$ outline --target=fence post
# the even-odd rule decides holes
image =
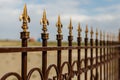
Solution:
[[[23,25],[22,26],[23,32],[21,32],[22,45],[20,46],[24,47],[27,47],[27,41],[29,37],[29,32],[27,30],[28,28],[27,23],[30,22],[30,18],[27,14],[27,8],[25,3],[24,8],[22,16],[21,15],[19,19],[21,20],[19,21],[23,20]],[[22,71],[21,72],[22,78],[23,80],[27,80],[27,52],[22,52],[22,58],[20,59],[22,59],[21,63],[22,62],[21,66],[22,70],[21,68]]]
[[[85,47],[89,46],[88,45],[88,25],[86,25],[85,36]],[[85,69],[86,69],[88,64],[87,53],[87,48],[85,48]],[[85,73],[85,80],[87,80],[87,70]]]
[[[60,14],[58,17],[58,21],[56,25],[57,28],[58,26],[58,32],[57,30],[58,34],[56,35],[57,39],[57,46],[61,47],[62,45],[62,41],[63,37],[61,28],[63,27],[63,26],[60,19]],[[57,65],[59,73],[59,80],[63,80],[61,78],[61,50],[58,50],[57,53]]]
[[[77,65],[78,75],[77,80],[80,80],[80,70],[81,66],[80,62],[81,58],[81,52],[80,54],[81,50],[82,49],[78,49],[78,53],[77,58],[78,56],[78,61]],[[77,40],[78,46],[79,48],[81,45],[81,32],[82,30],[80,26],[80,22],[78,25],[78,30],[77,28],[78,34]]]
[[[47,32],[46,34],[47,30],[47,25],[49,25],[49,23],[46,17],[46,11],[44,9],[42,20],[40,22],[41,25],[42,23],[43,27],[42,29],[43,33],[41,33],[42,41],[42,45],[43,47],[47,47],[47,42],[49,35]],[[42,71],[44,79],[46,80],[46,76],[47,62],[47,51],[42,51]]]
[[[72,39],[73,41],[72,30],[73,28],[71,19],[70,18],[70,23],[68,29],[69,27],[69,31],[68,42],[69,40],[68,46],[72,46]],[[69,49],[68,54],[68,60],[71,67],[72,67],[72,49]],[[71,80],[72,72],[70,69],[69,74],[69,80]]]
[[[91,28],[91,30],[90,35],[91,33],[90,45],[92,47],[93,45],[93,37],[94,31],[93,33],[93,28]],[[92,63],[90,63],[92,67],[93,65],[93,48],[91,48],[91,51],[90,49],[91,57],[91,58],[90,62]],[[91,69],[91,74],[90,72],[91,76],[90,74],[90,80],[94,80],[92,79],[93,77],[93,69]]]

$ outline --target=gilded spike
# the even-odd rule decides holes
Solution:
[[[26,4],[25,4],[23,12],[23,16],[27,17],[27,11]]]
[[[87,39],[88,33],[88,25],[86,25],[86,28],[85,33]]]
[[[61,29],[63,25],[62,24],[60,18],[60,14],[58,17],[58,23],[57,21],[56,25],[58,28],[58,32],[57,30],[58,34],[60,34],[62,33],[62,30]]]
[[[105,40],[105,30],[103,33],[103,40]]]
[[[73,27],[72,24],[72,20],[70,18],[70,23],[68,29],[69,27],[69,35],[72,36],[72,31]]]
[[[112,33],[110,33],[110,41],[112,41]]]
[[[111,40],[112,42],[114,38],[113,37],[113,33],[111,33]]]
[[[102,35],[103,37],[101,29],[100,32],[100,38],[102,41]]]
[[[109,33],[107,33],[107,34],[106,37],[107,35],[107,40],[109,40]]]
[[[120,33],[120,28],[119,30],[119,35]]]
[[[88,25],[86,25],[86,29],[85,32],[87,35],[88,31]]]
[[[98,29],[96,29],[96,38],[98,38]]]
[[[80,26],[80,23],[78,23],[78,27],[77,32],[78,30],[78,34],[79,38],[81,36],[80,32],[81,34],[82,30]]]
[[[110,40],[112,43],[112,33],[110,33]]]
[[[115,34],[113,34],[113,39],[115,42]]]
[[[45,34],[47,30],[47,25],[49,25],[49,23],[46,16],[46,12],[44,8],[43,15],[43,16],[40,22],[40,24],[44,25],[43,26],[43,29],[42,29]]]
[[[23,20],[23,24],[22,28],[24,32],[26,32],[28,28],[27,23],[28,22],[30,22],[30,18],[27,13],[27,8],[25,3],[23,13],[19,18],[20,22],[21,21]]]
[[[114,34],[112,32],[112,41],[114,41],[114,36],[113,38]]]
[[[118,40],[120,43],[120,28],[119,30]]]
[[[91,33],[90,31],[91,37],[92,39],[94,32],[93,31],[93,27],[91,27]]]

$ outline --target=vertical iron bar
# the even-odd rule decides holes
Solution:
[[[71,19],[70,18],[70,23],[68,29],[69,27],[69,31],[68,42],[68,46],[71,47],[72,45],[73,36],[72,35],[72,30],[73,28]],[[72,49],[69,49],[68,52],[68,60],[71,67],[72,67]],[[70,69],[69,71],[69,80],[71,80],[72,75],[72,71]]]
[[[41,33],[42,43],[42,47],[47,47],[47,42],[49,35],[47,32],[47,25],[49,25],[49,23],[46,16],[46,11],[44,9],[43,14],[43,16],[40,22],[40,24],[44,25],[43,26],[42,29],[43,33]],[[42,51],[42,71],[44,79],[45,80],[46,80],[46,76],[47,64],[47,51]]]
[[[88,45],[88,25],[86,25],[85,36],[85,41],[84,39],[85,43],[85,47],[89,46]],[[85,69],[87,69],[88,60],[87,57],[87,48],[85,48]],[[85,73],[85,80],[87,80],[87,70]]]
[[[91,49],[91,66],[93,66],[93,49],[92,47]],[[93,45],[93,39],[91,37],[90,42],[90,43],[91,48]],[[92,79],[93,77],[92,78],[93,74],[93,69],[91,69],[91,76],[90,80],[94,80]]]
[[[107,79],[105,80],[108,80],[109,76],[108,78],[108,70],[109,62],[108,58],[109,54],[108,56],[108,51],[109,47],[108,49],[109,44],[108,37],[108,33],[107,35],[107,41],[106,42],[107,50],[106,54],[107,52],[106,56],[107,54],[106,59],[107,57],[106,62],[107,60],[106,65],[107,70],[106,68]]]
[[[120,80],[120,57],[118,59],[118,64],[119,62],[118,66],[119,70],[118,75]],[[119,30],[119,35],[118,39],[119,37],[118,41],[119,45],[120,45],[120,29]],[[119,47],[119,51],[118,49],[119,53],[119,57],[120,55],[120,46]]]
[[[100,63],[102,63],[102,49],[101,47],[100,49]],[[100,80],[102,80],[102,64],[100,66]],[[102,47],[102,39],[100,39],[100,46]],[[102,35],[101,34],[101,36],[102,36]]]
[[[58,34],[56,35],[57,39],[57,46],[60,47],[62,46],[62,41],[63,37],[61,27],[62,29],[62,24],[60,18],[60,14],[58,17],[58,22],[56,23],[56,27],[58,27],[58,31],[57,29]],[[59,80],[63,80],[61,78],[61,50],[57,50],[57,64],[59,76]]]
[[[72,49],[69,49],[68,54],[69,58],[68,59],[70,66],[72,66]],[[69,47],[73,45],[72,44],[73,36],[68,36],[69,45],[68,43]],[[69,80],[71,80],[72,73],[71,69],[69,72],[70,78]]]
[[[78,71],[77,80],[80,80],[80,75],[81,63],[80,64],[81,56],[81,49],[78,49],[78,50],[77,54],[78,52],[77,57],[78,55],[77,59],[78,57],[77,69]],[[81,32],[82,30],[80,26],[80,22],[78,25],[78,30],[77,28],[78,33],[77,42],[78,47],[82,46],[81,45]]]
[[[114,69],[113,66],[114,61],[113,60],[113,55],[114,57],[113,52],[113,47],[111,49],[111,55],[112,59],[111,66],[112,72],[111,70],[112,76],[112,80],[114,80],[113,77],[114,77],[113,70]],[[113,38],[112,37],[111,45],[113,46]]]
[[[93,28],[91,26],[91,33],[90,31],[91,37],[90,42],[90,46],[93,47],[93,37],[94,31],[93,33]],[[90,63],[93,68],[93,48],[90,49],[91,57]],[[90,80],[94,80],[92,79],[93,77],[93,69],[91,69],[90,72]]]
[[[111,47],[112,45],[110,40],[109,45],[110,45],[109,52],[109,61],[110,59],[109,66],[109,71],[110,69],[109,76],[109,80],[112,80],[111,71],[112,73],[112,69],[111,65],[112,67],[111,63],[112,65],[111,53],[112,55],[111,51]]]
[[[115,76],[116,78],[115,73],[115,57],[116,57],[114,48],[113,46],[113,57],[114,55],[113,62],[113,76],[114,74],[113,80],[115,80]],[[113,42],[114,47],[115,46],[114,41]]]
[[[87,67],[87,61],[88,63],[87,58],[87,49],[86,47],[85,49],[85,70]],[[88,39],[86,36],[85,41],[85,46],[87,47],[88,43],[87,45]],[[87,80],[87,70],[85,73],[85,80]]]
[[[98,48],[96,48],[96,65],[97,66],[96,69],[96,80],[98,80]],[[96,42],[96,47],[98,46],[98,39],[96,38],[95,44]]]
[[[22,79],[25,80],[27,80],[27,52],[22,52],[22,72],[21,76],[22,74]],[[27,47],[27,40],[29,37],[29,32],[21,32],[22,46],[23,47]]]
[[[106,68],[105,64],[106,66],[106,58],[105,60],[106,55],[105,52],[106,54],[105,49],[106,49],[105,46],[106,46],[105,43],[105,34],[104,32],[103,41],[103,46],[104,46],[103,50],[104,60],[103,59],[104,63],[104,70],[103,69],[104,73],[104,80],[106,80],[106,69],[105,68]]]
[[[46,75],[47,63],[47,51],[42,51],[42,71],[44,79],[46,80]],[[41,33],[42,39],[42,47],[47,47],[47,45],[48,33]]]
[[[98,30],[96,28],[96,34],[95,45],[96,47],[95,52],[96,50],[95,54],[96,52],[96,73],[95,80],[98,80],[98,47],[97,49],[98,45]]]
[[[60,80],[61,80],[61,50],[58,50],[57,53],[57,65],[60,77],[59,76]],[[60,46],[58,47],[62,46],[62,41],[61,41],[63,37],[63,36],[58,34],[57,37],[57,46]]]
[[[80,80],[80,70],[81,66],[80,62],[81,58],[81,49],[78,49],[78,56],[77,54],[78,58],[78,63],[77,67],[78,73],[78,80]],[[78,46],[78,47],[81,46],[81,37],[79,37],[77,38]]]

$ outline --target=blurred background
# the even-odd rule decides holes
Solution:
[[[79,22],[81,23],[81,27],[83,31],[82,33],[84,33],[86,24],[88,24],[89,32],[91,27],[92,26],[94,30],[95,31],[97,27],[99,31],[100,30],[107,32],[111,32],[115,34],[116,35],[118,34],[118,30],[120,25],[119,23],[120,19],[120,0],[79,0],[0,0],[0,39],[4,40],[20,40],[20,33],[18,33],[22,31],[21,27],[22,23],[22,22],[19,21],[19,17],[22,13],[23,11],[23,7],[26,2],[27,6],[28,12],[29,17],[30,15],[31,21],[28,26],[29,26],[28,32],[29,30],[31,39],[37,41],[41,41],[41,32],[42,26],[40,25],[40,21],[42,17],[43,10],[46,9],[47,15],[47,19],[48,19],[50,24],[48,27],[48,33],[50,33],[49,40],[54,41],[55,41],[55,36],[57,32],[56,24],[58,15],[62,16],[61,17],[61,21],[63,25],[63,36],[64,34],[63,40],[66,41],[67,41],[68,31],[68,27],[70,19],[71,18],[73,23],[73,27],[74,41],[76,41],[77,32],[76,31],[78,23]],[[85,34],[81,35],[84,36],[84,35]]]

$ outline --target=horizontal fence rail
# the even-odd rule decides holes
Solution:
[[[102,33],[101,30],[99,35],[99,32],[96,28],[96,32],[94,33],[92,28],[91,27],[90,36],[90,40],[88,37],[89,32],[88,27],[86,24],[84,43],[82,40],[81,34],[82,30],[79,22],[77,31],[78,33],[77,39],[76,46],[73,46],[73,36],[72,32],[73,28],[72,24],[72,20],[70,18],[70,23],[68,29],[69,29],[68,42],[68,46],[62,46],[62,42],[63,38],[62,31],[61,29],[63,26],[60,20],[60,16],[58,16],[58,20],[56,24],[58,31],[57,29],[58,34],[56,36],[57,43],[55,47],[49,47],[48,42],[47,44],[49,37],[49,33],[47,33],[47,26],[49,25],[49,21],[47,19],[46,15],[46,11],[44,10],[42,19],[39,23],[43,26],[42,29],[43,32],[41,34],[42,42],[42,46],[40,47],[28,47],[28,41],[30,32],[27,31],[28,27],[28,22],[30,22],[30,18],[27,13],[27,9],[26,4],[25,4],[22,16],[20,16],[20,21],[23,21],[23,25],[22,26],[23,32],[20,33],[21,37],[21,47],[0,47],[0,54],[12,54],[10,53],[18,54],[15,52],[20,52],[21,54],[21,74],[19,74],[16,72],[9,72],[4,75],[0,77],[0,80],[6,80],[10,77],[12,76],[16,77],[16,80],[30,80],[32,75],[35,71],[37,71],[41,80],[74,80],[74,79],[75,75],[77,77],[75,80],[120,80],[120,68],[119,70],[120,64],[120,31],[119,34],[119,40],[115,40],[115,36],[108,34]],[[42,52],[39,54],[42,54],[42,64],[41,62],[42,68],[34,67],[28,71],[27,65],[28,59],[27,61],[28,52]],[[47,54],[50,54],[49,51],[56,51],[56,53],[50,53],[53,54],[57,54],[56,59],[57,57],[57,64],[53,64],[55,63],[48,65],[47,57],[48,58]],[[65,54],[68,54],[68,60],[62,62],[62,54],[64,50],[65,50],[69,51]],[[74,50],[78,51],[76,53],[77,55],[76,60],[73,60],[73,54],[74,54],[73,50]],[[54,69],[56,75],[52,76],[49,76],[52,69]],[[67,72],[64,72],[64,69],[66,65],[67,67]],[[93,39],[93,35],[95,34],[95,39]]]
[[[80,49],[91,49],[100,48],[98,49],[103,48],[116,48],[120,47],[119,45],[114,45],[116,46],[96,46],[98,47],[94,46],[86,46],[88,47],[82,46],[77,47],[79,46],[74,46],[66,47],[68,46],[64,47],[0,47],[0,54],[5,53],[10,54],[8,53],[19,52],[30,52],[34,51],[32,52],[37,51],[50,51],[63,50],[70,50],[70,49],[74,50],[75,48],[75,50]]]

